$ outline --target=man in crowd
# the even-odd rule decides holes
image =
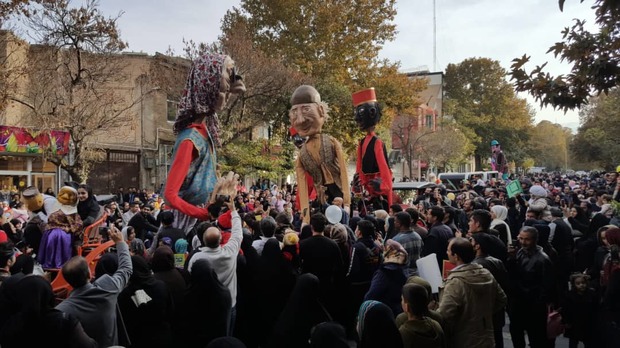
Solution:
[[[447,248],[448,261],[456,266],[450,273],[445,283],[440,299],[438,311],[442,316],[445,323],[449,346],[454,348],[489,347],[494,346],[493,318],[494,314],[502,310],[506,304],[507,299],[505,294],[491,273],[480,265],[472,263],[475,258],[474,248],[468,240],[460,236],[451,240]]]
[[[445,213],[443,208],[438,206],[434,206],[429,210],[428,221],[429,225],[431,226],[428,234],[424,242],[424,246],[422,250],[423,256],[429,255],[435,252],[439,266],[441,270],[443,264],[443,260],[447,259],[446,248],[447,248],[449,239],[453,237],[454,235],[449,227],[443,223]]]
[[[141,211],[133,215],[129,221],[128,226],[134,227],[136,233],[136,237],[144,241],[147,239],[152,240],[153,238],[153,233],[157,232],[159,228],[156,220],[151,214],[153,207],[150,205],[145,205],[141,207]]]
[[[490,233],[490,226],[492,219],[489,211],[481,209],[475,209],[470,216],[468,227],[469,231],[467,236],[471,236],[477,233],[485,233],[490,236],[489,241],[490,245],[489,246],[488,254],[500,260],[505,261],[507,257],[506,245],[496,236]]]
[[[259,222],[261,237],[257,240],[252,243],[252,247],[256,249],[258,254],[261,255],[263,250],[264,246],[269,239],[275,238],[274,235],[277,225],[276,221],[272,217],[268,216],[264,218]]]
[[[416,262],[420,257],[422,247],[423,243],[421,237],[411,229],[411,217],[409,213],[401,211],[395,214],[394,219],[395,229],[397,232],[393,239],[398,242],[404,247],[408,254],[408,263],[407,276],[415,275],[417,272],[417,267]]]
[[[129,210],[124,213],[123,213],[122,217],[123,221],[123,226],[127,226],[132,217],[140,211],[140,204],[136,202],[127,203],[127,202],[124,204],[129,204]]]
[[[524,332],[527,332],[530,347],[535,348],[547,347],[546,327],[547,311],[554,285],[554,279],[551,261],[538,244],[538,232],[536,228],[529,226],[524,226],[517,237],[521,247],[517,252],[514,247],[509,248],[509,256],[506,266],[512,280],[514,291],[511,295],[511,301],[509,306],[510,328],[514,348],[525,348]]]
[[[116,310],[118,296],[125,287],[132,273],[132,265],[128,245],[123,241],[123,237],[120,231],[112,226],[109,231],[109,238],[115,242],[118,256],[118,269],[111,275],[105,274],[90,283],[91,275],[89,266],[83,257],[75,256],[65,263],[62,268],[62,275],[74,289],[67,298],[55,308],[71,315],[79,319],[87,335],[94,339],[100,347],[106,347],[118,345],[118,339]]]

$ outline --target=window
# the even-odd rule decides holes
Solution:
[[[179,104],[177,100],[174,100],[174,98],[170,96],[168,96],[167,101],[167,121],[173,122],[176,120],[176,116],[178,105]]]
[[[138,154],[134,153],[116,152],[110,152],[109,155],[109,161],[112,162],[135,163],[139,162],[138,161]]]
[[[427,113],[426,117],[426,121],[425,124],[427,128],[433,128],[433,115],[428,115]]]

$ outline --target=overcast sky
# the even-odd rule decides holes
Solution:
[[[548,70],[552,73],[566,73],[570,70],[545,53],[550,46],[561,39],[561,29],[572,24],[572,18],[586,19],[592,26],[594,19],[590,1],[566,0],[564,12],[559,11],[557,0],[436,0],[437,46],[437,71],[443,71],[448,64],[460,62],[469,57],[488,57],[499,61],[504,68],[509,69],[512,59],[526,53],[532,56],[533,63],[540,64],[549,61]],[[169,46],[180,55],[183,38],[201,42],[214,42],[220,33],[220,21],[227,10],[239,5],[239,0],[104,0],[99,3],[105,15],[115,15],[124,12],[119,21],[122,38],[129,42],[129,50],[148,53],[165,52]],[[411,69],[424,66],[433,71],[433,0],[398,0],[397,5],[398,13],[395,19],[398,32],[395,40],[385,45],[380,57],[400,62],[403,69]],[[578,126],[578,112],[565,113],[548,108],[540,109],[530,96],[524,94],[537,111],[536,121],[547,120],[565,125],[574,129]]]

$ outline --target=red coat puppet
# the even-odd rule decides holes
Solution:
[[[361,140],[357,150],[357,155],[356,172],[362,185],[371,196],[371,200],[375,203],[375,209],[384,208],[386,211],[392,203],[392,172],[389,166],[387,153],[385,145],[376,135],[374,130],[381,117],[381,109],[377,102],[374,88],[371,88],[357,92],[352,95],[353,103],[355,110],[355,120],[360,128],[368,134]]]

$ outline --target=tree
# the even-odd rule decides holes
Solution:
[[[569,160],[569,145],[572,137],[571,130],[560,125],[545,120],[538,123],[532,130],[531,154],[537,166],[545,167],[548,171],[555,170],[560,170],[567,169]]]
[[[28,57],[27,75],[30,80],[29,88],[25,91],[15,90],[10,99],[27,107],[30,111],[27,118],[40,129],[56,129],[68,131],[71,137],[72,153],[69,159],[48,152],[48,160],[67,171],[74,181],[84,182],[95,163],[103,159],[103,154],[94,143],[96,136],[105,132],[122,132],[128,125],[131,118],[127,116],[127,111],[142,100],[144,94],[135,96],[125,90],[109,87],[120,83],[128,78],[123,72],[123,67],[117,54],[128,45],[120,39],[117,27],[118,17],[106,17],[99,12],[97,1],[90,0],[80,7],[71,7],[70,1],[58,0],[43,3],[31,9],[31,15],[24,19],[38,45],[30,46]]]
[[[620,2],[613,0],[594,0],[592,7],[595,11],[597,23],[599,27],[599,32],[590,32],[584,28],[585,21],[577,19],[572,27],[564,27],[562,41],[555,43],[546,53],[553,53],[555,57],[572,65],[571,73],[567,75],[553,76],[543,71],[546,64],[538,66],[529,73],[522,67],[530,61],[530,56],[524,55],[520,58],[514,58],[510,74],[517,90],[529,92],[543,106],[551,106],[565,111],[578,108],[587,103],[589,97],[594,94],[607,93],[613,88],[620,84]],[[559,0],[559,7],[562,12],[565,0]]]
[[[434,134],[433,128],[427,127],[418,127],[418,113],[412,115],[399,115],[394,121],[392,129],[392,133],[396,138],[399,144],[400,149],[408,166],[409,178],[413,178],[413,165],[414,161],[419,160],[421,156],[417,153],[420,148],[420,144],[423,139]]]
[[[445,83],[444,115],[454,118],[462,132],[466,134],[475,146],[476,163],[479,168],[483,166],[483,160],[490,157],[490,142],[494,139],[499,141],[509,160],[514,160],[518,163],[527,156],[527,146],[534,113],[525,100],[517,97],[512,87],[505,79],[506,72],[497,61],[486,58],[469,58],[458,64],[449,64],[446,70]]]
[[[367,0],[363,1],[347,0],[242,0],[241,7],[228,12],[223,21],[223,30],[226,35],[241,18],[248,23],[253,40],[261,50],[273,56],[283,57],[289,66],[295,67],[303,73],[316,77],[332,76],[336,81],[345,83],[362,71],[373,64],[383,44],[393,39],[396,33],[395,26],[392,22],[396,13],[395,0]]]
[[[582,109],[580,113],[580,120],[581,124],[575,136],[571,145],[572,152],[579,161],[586,162],[608,170],[614,170],[616,166],[620,164],[620,140],[617,135],[620,134],[620,89],[616,88],[610,91],[608,95],[603,94],[597,97],[590,98],[588,106]]]
[[[225,37],[236,31],[238,23],[247,23],[249,34],[254,48],[266,53],[269,57],[279,59],[288,67],[307,75],[311,79],[304,82],[313,83],[322,95],[322,99],[330,104],[330,120],[325,125],[325,130],[341,141],[346,152],[351,153],[357,146],[362,134],[353,120],[351,97],[353,91],[375,86],[379,102],[383,104],[384,117],[379,128],[389,129],[389,125],[394,115],[410,111],[417,106],[416,94],[425,87],[424,81],[411,81],[398,72],[399,64],[378,60],[378,53],[385,42],[394,38],[396,31],[392,21],[396,13],[395,0],[326,0],[243,0],[240,7],[228,12],[223,20],[222,29]]]
[[[421,154],[420,158],[431,164],[435,164],[442,171],[448,171],[465,162],[469,156],[473,154],[475,147],[471,142],[463,131],[461,131],[455,123],[446,122],[438,127],[437,131],[431,136],[421,139],[420,145],[421,149]]]

